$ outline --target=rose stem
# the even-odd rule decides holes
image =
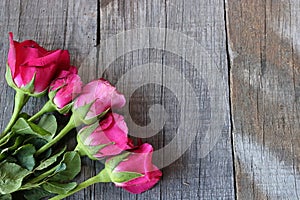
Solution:
[[[55,197],[48,199],[51,200],[60,200],[69,196],[81,190],[86,188],[87,187],[97,183],[104,182],[111,182],[111,181],[107,172],[104,168],[99,174],[93,177],[92,177],[85,181],[81,183],[74,189],[65,194],[55,196]]]
[[[13,132],[9,132],[9,133],[5,135],[5,136],[0,139],[0,147],[3,143],[7,142],[7,141],[14,133]]]
[[[54,106],[52,104],[50,99],[43,107],[43,108],[29,119],[27,120],[30,121],[34,121],[44,114],[50,112],[54,111],[56,110]]]
[[[14,106],[14,108],[12,116],[4,131],[2,133],[1,137],[2,137],[8,133],[18,118],[18,116],[24,105],[25,105],[29,98],[29,96],[20,91],[16,91]]]
[[[49,148],[59,141],[61,139],[71,130],[76,127],[74,119],[74,116],[72,115],[68,123],[57,135],[57,136],[50,141],[39,149],[35,154],[35,156],[37,156],[44,152]]]

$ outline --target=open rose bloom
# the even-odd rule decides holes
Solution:
[[[150,144],[145,143],[138,148],[133,150],[129,154],[128,152],[116,157],[111,157],[113,158],[107,160],[105,164],[105,169],[109,171],[110,177],[112,182],[114,182],[116,186],[121,187],[130,192],[136,194],[138,194],[150,189],[161,179],[162,173],[152,162],[152,157],[153,149]],[[119,163],[115,164],[118,159],[122,158]]]
[[[32,94],[38,94],[43,92],[47,90],[52,80],[54,80],[63,70],[68,71],[70,68],[70,58],[69,54],[67,50],[57,50],[49,51],[40,46],[35,42],[31,40],[27,40],[22,42],[18,42],[13,40],[13,35],[11,32],[9,35],[10,42],[10,46],[8,54],[8,66],[11,74],[10,75],[14,85],[11,85],[12,87],[23,90],[27,93]]]
[[[88,155],[91,159],[98,160],[111,156],[120,154],[123,150],[131,149],[133,145],[131,141],[127,136],[128,132],[128,129],[123,117],[123,116],[119,115],[115,113],[108,113],[103,120],[92,125],[82,128],[79,132],[77,138],[78,144],[77,148],[81,155]]]

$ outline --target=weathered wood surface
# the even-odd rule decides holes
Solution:
[[[143,141],[152,143],[157,151],[155,155],[156,164],[163,167],[163,180],[151,190],[140,195],[133,195],[111,184],[98,184],[72,196],[67,199],[240,199],[298,199],[299,179],[299,114],[299,51],[300,3],[296,0],[286,1],[260,0],[248,1],[229,0],[225,1],[217,0],[206,1],[188,0],[132,0],[51,1],[5,0],[0,2],[0,72],[1,76],[0,121],[1,129],[7,124],[12,108],[13,90],[7,86],[4,77],[6,57],[8,48],[8,32],[12,30],[17,40],[33,39],[49,49],[62,48],[70,50],[73,64],[80,67],[80,72],[85,82],[103,76],[119,87],[128,100],[126,108],[120,111],[125,115],[132,137],[143,137]],[[102,168],[102,164],[84,159],[82,172],[76,180],[80,182],[94,175]],[[45,99],[32,99],[25,109],[32,114],[41,107]],[[70,139],[70,146],[74,145],[74,139]],[[173,144],[172,148],[168,149],[168,144]]]
[[[300,23],[299,16],[300,2],[295,0],[289,1],[255,0],[251,1],[227,0],[227,23],[230,49],[231,98],[233,125],[233,139],[235,159],[237,194],[237,199],[299,199],[299,149],[300,145],[299,110],[299,28]]]
[[[73,64],[80,67],[80,72],[85,82],[103,76],[118,86],[128,99],[127,111],[123,111],[129,121],[128,125],[134,137],[143,136],[143,141],[152,143],[156,150],[155,162],[163,168],[164,177],[160,183],[153,189],[140,195],[133,195],[111,184],[98,184],[72,196],[67,199],[175,199],[234,199],[232,147],[230,134],[229,97],[224,11],[224,2],[215,0],[210,2],[180,1],[85,1],[14,1],[1,1],[0,35],[1,39],[1,73],[4,78],[5,65],[8,48],[7,32],[12,31],[16,40],[32,39],[49,49],[62,48],[70,50]],[[2,77],[1,82],[1,128],[7,123],[12,109],[13,90],[8,87]],[[102,164],[84,159],[82,172],[77,179],[78,183],[94,175],[101,169]],[[31,113],[36,112],[45,100],[32,99],[25,110]],[[149,36],[146,31],[127,35],[122,33],[128,30],[137,30],[144,27],[153,27],[154,31]],[[109,38],[118,37],[118,34],[122,36],[117,43],[109,43]],[[174,38],[183,39],[178,44],[174,46]],[[143,71],[131,73],[131,70],[139,69],[140,65]],[[74,139],[70,139],[69,145],[74,145]],[[169,149],[165,148],[169,143],[173,145]],[[129,82],[137,79],[141,82]],[[120,48],[125,52],[120,54]],[[127,79],[122,78],[126,73]],[[154,28],[161,28],[158,32]]]
[[[216,0],[208,2],[204,1],[183,0],[165,1],[158,0],[150,1],[100,1],[100,42],[98,76],[104,71],[104,76],[117,85],[129,100],[130,113],[125,115],[128,122],[130,122],[130,116],[135,124],[149,127],[144,129],[128,123],[132,136],[149,135],[144,141],[152,143],[156,149],[163,149],[177,137],[182,140],[177,141],[171,150],[162,151],[158,159],[158,165],[164,164],[176,154],[182,150],[190,138],[189,128],[196,123],[197,134],[187,152],[180,158],[163,169],[164,176],[162,181],[152,190],[140,195],[134,196],[112,186],[100,185],[95,188],[96,194],[101,194],[102,199],[234,199],[233,171],[231,145],[228,96],[227,61],[225,35],[224,2]],[[165,111],[167,116],[164,128],[153,135],[150,124],[159,125],[156,118],[162,119]],[[176,33],[182,33],[198,44],[203,52],[191,52],[196,46],[186,44],[183,37],[179,37]],[[155,104],[160,104],[164,106],[164,111],[160,107],[154,107],[152,111],[148,109]],[[226,90],[219,92],[220,87],[213,88],[218,84],[222,84]],[[212,118],[217,114],[222,117],[214,122]],[[204,152],[204,148],[213,149],[208,155]],[[193,99],[197,100],[197,105],[191,107]],[[186,128],[185,132],[178,133],[182,127]],[[218,99],[218,105],[209,102],[217,102],[213,99]],[[204,142],[206,133],[208,141]],[[214,138],[218,139],[215,146]],[[190,83],[192,91],[188,90]],[[192,92],[197,93],[194,98]],[[81,69],[85,71],[85,65]],[[103,53],[104,48],[107,52]]]

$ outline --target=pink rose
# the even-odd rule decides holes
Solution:
[[[73,66],[72,66],[69,71],[63,71],[59,74],[58,78],[53,81],[52,82],[49,89],[49,93],[50,95],[53,90],[55,94],[53,98],[52,97],[52,102],[54,103],[57,108],[61,109],[70,103],[71,103],[74,98],[81,92],[82,82],[80,78],[77,74],[77,68]]]
[[[8,56],[8,65],[11,73],[11,77],[14,83],[15,87],[22,89],[30,93],[40,93],[46,90],[49,86],[52,80],[55,79],[62,70],[69,70],[70,66],[70,58],[69,54],[67,50],[59,50],[49,51],[40,46],[35,42],[31,40],[27,40],[20,43],[13,40],[13,34],[9,32],[10,46]],[[35,75],[34,87],[27,91],[29,88],[25,88],[32,80]]]
[[[119,154],[123,151],[132,148],[132,144],[131,140],[127,137],[128,129],[123,116],[119,115],[115,113],[107,113],[104,119],[97,123],[83,128],[79,132],[77,138],[78,143],[77,150],[83,155],[88,155],[92,159],[101,159],[106,157],[115,155]]]
[[[105,165],[105,169],[111,171],[107,174],[110,174],[111,181],[115,183],[116,186],[121,187],[130,192],[136,194],[138,194],[150,189],[161,179],[162,173],[152,162],[152,157],[153,149],[150,144],[145,143],[138,148],[129,153],[125,153],[122,155],[115,157],[113,157],[107,160]],[[116,164],[114,163],[121,158],[123,159]]]
[[[120,108],[124,106],[126,102],[125,97],[117,91],[115,87],[114,87],[107,81],[103,79],[99,79],[91,82],[84,86],[80,95],[76,98],[74,102],[73,111],[75,115],[80,115],[81,120],[84,121],[96,118],[104,112],[111,108]]]

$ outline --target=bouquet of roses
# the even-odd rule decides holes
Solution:
[[[64,198],[93,184],[103,182],[110,182],[132,193],[141,193],[153,187],[159,180],[162,174],[160,170],[152,163],[152,156],[153,148],[149,143],[134,145],[132,140],[128,136],[128,129],[122,116],[111,110],[115,108],[122,108],[125,104],[125,98],[107,81],[103,79],[94,80],[84,86],[77,72],[77,68],[70,65],[70,57],[67,50],[57,50],[49,51],[41,47],[35,42],[31,40],[27,40],[20,43],[13,40],[13,36],[10,32],[10,45],[5,76],[8,84],[16,91],[14,102],[14,109],[9,122],[0,136],[0,199],[11,199],[20,194],[26,199],[34,200],[49,197],[53,200]],[[93,160],[105,160],[105,167],[99,174],[81,183],[75,183],[74,178],[81,172],[81,156],[87,156]],[[49,99],[38,113],[31,116],[21,111],[30,97],[40,97],[48,93]],[[77,137],[77,147],[72,151],[67,151],[65,146],[58,142],[74,128],[80,128]],[[57,120],[53,112],[58,112],[69,122],[60,129],[57,124]]]

